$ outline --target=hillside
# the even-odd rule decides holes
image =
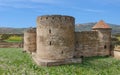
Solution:
[[[0,34],[8,33],[19,34],[23,34],[23,33],[26,28],[12,28],[0,27]],[[77,24],[75,26],[75,31],[78,31],[76,32],[81,31],[90,31],[92,28],[96,23],[92,23],[91,21],[91,23]],[[120,33],[120,25],[112,24],[107,23],[109,24],[107,25],[110,25],[112,28],[112,32],[113,34]]]
[[[4,27],[0,27],[0,34],[6,34],[4,33],[9,34],[23,34],[23,33],[26,28],[14,28]]]
[[[86,23],[82,24],[76,24],[75,29],[75,31],[78,31],[76,32],[81,31],[90,31],[92,28],[96,23]],[[107,23],[109,26],[110,24],[110,26],[112,29],[112,34],[120,33],[120,25],[112,24]]]

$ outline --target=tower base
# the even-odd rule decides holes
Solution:
[[[32,54],[32,57],[34,61],[35,61],[37,65],[42,66],[57,66],[67,64],[77,63],[81,63],[82,61],[82,59],[80,58],[75,58],[63,60],[44,60],[39,58],[34,54]]]

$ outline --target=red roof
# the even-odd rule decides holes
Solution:
[[[104,29],[108,28],[112,28],[110,26],[106,24],[103,20],[100,20],[96,25],[92,27],[93,29],[98,28],[104,28],[102,29],[106,28]]]

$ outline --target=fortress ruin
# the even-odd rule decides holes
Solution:
[[[48,15],[46,16],[39,16],[37,19],[37,26],[35,30],[35,28],[31,28],[27,30],[26,31],[24,34],[24,50],[28,52],[32,53],[33,60],[39,65],[46,66],[59,65],[63,64],[76,63],[80,63],[81,61],[81,57],[101,56],[107,56],[111,55],[111,28],[105,23],[102,20],[98,22],[95,26],[93,26],[91,31],[89,31],[75,32],[75,18],[70,16],[56,15]]]

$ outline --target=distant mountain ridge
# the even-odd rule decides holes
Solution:
[[[4,27],[0,27],[0,34],[23,34],[23,33],[26,28],[16,28]]]
[[[0,27],[0,34],[23,34],[25,30],[26,29],[28,28],[16,28],[4,27]],[[96,23],[90,22],[92,23],[90,23],[76,24],[75,26],[75,30],[76,32],[85,31],[90,31],[92,28]],[[120,25],[112,24],[108,23],[106,24],[110,25],[111,29],[112,27],[112,32],[113,34],[120,33]]]
[[[89,23],[77,24],[75,26],[75,31],[77,32],[84,31],[88,31],[92,30],[92,27],[97,23],[91,23],[93,22]],[[112,29],[112,34],[120,33],[120,25],[113,24],[107,23]]]

